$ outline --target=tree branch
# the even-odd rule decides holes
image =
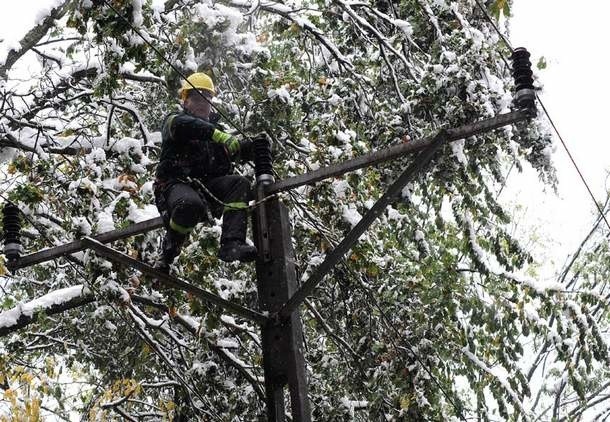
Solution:
[[[70,0],[66,0],[61,4],[50,12],[50,14],[39,24],[33,28],[24,36],[20,42],[21,49],[17,51],[14,50],[10,50],[4,63],[0,68],[0,78],[6,81],[8,72],[12,67],[24,54],[37,45],[40,40],[46,35],[49,30],[53,27],[55,20],[60,19],[64,16],[67,11]]]
[[[0,313],[0,337],[7,335],[34,322],[38,313],[43,313],[48,316],[58,314],[87,304],[96,301],[91,291],[83,285],[78,285],[67,288],[56,290],[24,304],[20,304],[13,308]]]
[[[248,380],[261,400],[265,399],[264,393],[255,375],[234,360],[234,355],[223,348],[218,346],[206,338],[201,338],[206,341],[209,348],[221,358],[225,363],[234,368]],[[192,320],[183,315],[177,314],[175,320],[195,337],[199,337],[198,327],[192,323]],[[145,304],[145,305],[155,307],[165,312],[169,312],[169,308],[165,305],[154,301],[145,297],[133,295],[131,299],[135,302]]]

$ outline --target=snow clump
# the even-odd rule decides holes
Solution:
[[[339,180],[334,180],[332,183],[332,188],[334,192],[338,199],[342,199],[346,198],[346,192],[350,187],[349,183],[346,180],[343,179]]]
[[[460,139],[462,140],[455,141],[451,143],[451,146],[452,152],[457,161],[464,166],[466,166],[468,161],[464,152],[465,139]]]
[[[108,212],[102,211],[98,214],[97,223],[97,232],[102,233],[111,231],[115,229],[114,221],[112,215]]]
[[[344,220],[350,224],[352,228],[356,226],[362,218],[362,216],[357,210],[354,204],[344,205],[342,208],[342,215]]]
[[[408,39],[409,38],[413,35],[413,29],[412,25],[408,22],[404,20],[399,19],[395,19],[391,22],[402,30]]]
[[[141,27],[144,21],[144,19],[142,15],[142,0],[132,0],[133,15],[133,25],[137,28]]]
[[[282,86],[276,89],[269,89],[267,93],[268,98],[273,99],[277,98],[279,100],[289,105],[293,105],[293,101],[291,96],[287,89],[286,90],[286,86]]]
[[[92,231],[92,229],[91,225],[87,220],[85,217],[79,217],[72,217],[72,223],[75,228],[81,233],[86,236],[87,236],[91,235]]]

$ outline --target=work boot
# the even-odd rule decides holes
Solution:
[[[182,246],[187,238],[187,234],[182,234],[168,228],[161,244],[161,252],[159,257],[155,263],[154,268],[164,273],[169,274],[171,264],[180,253]]]
[[[243,262],[251,262],[255,260],[257,256],[257,248],[244,242],[237,240],[227,240],[222,244],[218,254],[218,258],[223,261],[228,262],[238,261]]]
[[[221,246],[218,255],[219,259],[226,262],[238,261],[243,262],[250,262],[256,259],[257,253],[256,247],[249,245],[245,242],[247,227],[247,212],[244,210],[232,210],[223,212],[223,219],[221,241]]]

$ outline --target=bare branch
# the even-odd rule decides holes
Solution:
[[[18,149],[27,152],[38,153],[39,151],[33,147],[21,142],[10,133],[0,133],[0,147],[9,147]],[[51,147],[44,145],[39,145],[40,149],[48,153],[52,153],[70,155],[75,155],[90,152],[90,148],[74,147],[70,145],[62,147]]]
[[[238,363],[232,353],[223,348],[218,346],[213,342],[206,338],[201,338],[207,342],[207,346],[222,359],[225,363],[234,368],[246,378],[251,384],[260,399],[264,399],[264,393],[256,376],[253,374],[246,368]],[[199,337],[199,327],[195,324],[194,324],[192,319],[180,314],[176,314],[175,320],[195,337]],[[169,308],[166,305],[156,302],[145,297],[133,295],[132,300],[137,303],[140,303],[157,308],[165,312],[169,312]]]
[[[32,47],[32,51],[33,51],[44,59],[55,62],[57,65],[61,67],[62,63],[61,62],[58,58],[54,57],[51,56],[44,53],[38,49],[34,47]]]
[[[150,133],[141,119],[137,111],[133,108],[125,104],[110,100],[106,99],[102,99],[101,102],[111,105],[111,106],[122,110],[128,113],[137,121],[138,125],[143,137],[145,144],[149,144],[149,139]]]

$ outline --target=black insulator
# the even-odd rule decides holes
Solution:
[[[3,209],[3,229],[4,249],[4,253],[8,260],[11,261],[18,259],[22,251],[20,236],[21,225],[20,216],[20,211],[18,207],[10,203],[6,203]]]
[[[515,82],[516,93],[515,94],[515,102],[519,107],[531,109],[535,107],[535,94],[533,82],[533,74],[530,59],[530,53],[524,48],[520,47],[515,49],[512,55],[511,54],[513,75]]]
[[[253,140],[255,172],[257,181],[264,184],[273,183],[274,179],[273,174],[271,148],[271,144],[267,136],[259,136]]]

